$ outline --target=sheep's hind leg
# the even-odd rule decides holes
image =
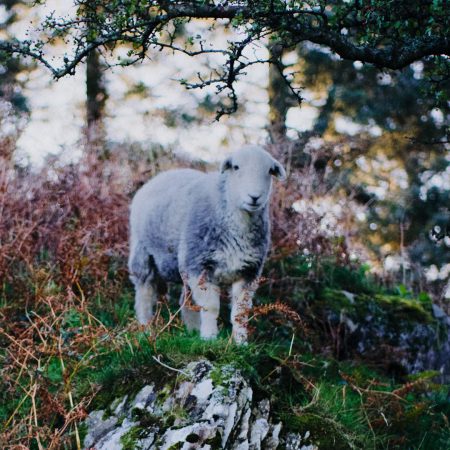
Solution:
[[[240,281],[233,283],[231,290],[231,313],[232,333],[234,341],[239,344],[246,343],[248,338],[248,314],[252,306],[252,301],[254,293],[254,287],[250,284],[244,281]]]
[[[192,292],[193,299],[196,304],[201,307],[200,313],[200,336],[204,339],[209,339],[217,337],[218,331],[217,319],[218,319],[220,307],[220,291],[219,287],[211,283],[207,282],[201,277],[193,277],[188,279],[189,286]]]
[[[133,246],[130,254],[129,263],[130,278],[135,287],[135,310],[137,318],[140,323],[145,325],[152,319],[154,306],[157,300],[157,289],[153,282],[156,274],[156,268],[152,256],[147,253],[143,246],[138,244]]]
[[[135,286],[136,293],[135,294],[135,310],[137,318],[140,324],[145,325],[152,319],[153,315],[154,306],[157,300],[157,294],[156,290],[152,284],[148,280],[143,283],[136,283]]]

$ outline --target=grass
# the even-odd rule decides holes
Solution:
[[[231,364],[242,372],[253,386],[256,398],[271,398],[274,415],[284,422],[285,430],[303,433],[310,432],[312,441],[322,449],[373,448],[422,448],[445,449],[450,442],[450,436],[446,418],[450,412],[450,407],[446,399],[447,391],[445,387],[432,385],[432,374],[426,374],[412,382],[402,385],[360,364],[339,362],[331,359],[298,353],[289,348],[272,344],[251,344],[247,346],[234,346],[226,336],[207,344],[196,336],[177,331],[164,333],[153,346],[146,333],[136,336],[132,347],[126,346],[119,352],[102,356],[102,367],[107,368],[95,373],[89,370],[89,374],[80,373],[84,385],[96,383],[107,387],[98,393],[94,406],[99,409],[106,406],[117,396],[136,392],[143,384],[151,382],[161,386],[179,381],[179,376],[157,363],[152,357],[159,354],[164,363],[174,368],[180,368],[193,360],[207,358],[218,367]]]
[[[175,371],[195,359],[210,359],[218,368],[231,364],[245,375],[253,387],[255,399],[270,398],[274,418],[284,421],[284,431],[311,432],[311,439],[322,448],[450,449],[448,418],[450,413],[447,386],[434,385],[432,374],[423,374],[416,379],[396,378],[373,369],[373,360],[364,362],[357,358],[342,361],[334,341],[340,338],[333,324],[327,323],[323,311],[351,307],[342,290],[357,294],[357,301],[364,306],[369,302],[388,311],[387,318],[399,313],[426,322],[430,320],[428,296],[417,299],[405,289],[387,289],[367,274],[367,267],[336,262],[336,258],[286,257],[266,265],[268,282],[258,292],[259,307],[254,309],[252,340],[248,346],[234,346],[226,329],[216,341],[206,342],[185,331],[170,302],[161,302],[153,326],[145,331],[135,323],[132,305],[133,295],[126,271],[127,211],[129,200],[124,193],[133,191],[139,183],[132,175],[140,172],[127,165],[129,174],[122,173],[125,164],[112,164],[105,172],[90,167],[54,169],[50,175],[11,179],[0,173],[0,182],[9,188],[0,192],[3,207],[0,233],[0,448],[61,449],[79,448],[85,431],[82,422],[90,410],[107,407],[110,401],[123,394],[135,392],[147,381],[163,387],[175,385],[183,375]],[[217,369],[215,382],[221,382]]]

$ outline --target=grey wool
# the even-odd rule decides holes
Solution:
[[[218,332],[217,321],[220,305],[220,291],[227,288],[231,297],[231,319],[234,341],[241,343],[247,340],[247,315],[251,307],[256,281],[260,277],[270,244],[269,202],[273,176],[284,180],[285,171],[280,163],[259,146],[245,146],[223,161],[219,171],[207,173],[189,169],[170,170],[157,175],[138,190],[131,204],[130,223],[130,247],[129,266],[130,276],[136,290],[135,303],[136,314],[140,323],[145,324],[151,320],[158,295],[164,288],[166,282],[184,282],[184,289],[181,299],[183,319],[189,329],[198,329],[203,339],[214,338]],[[197,308],[192,308],[188,301],[191,297]]]

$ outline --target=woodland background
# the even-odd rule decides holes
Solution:
[[[76,2],[80,17],[91,18],[82,25],[48,15],[40,32],[52,33],[35,48],[21,44],[28,21],[44,20],[49,4],[7,0],[0,5],[0,348],[2,448],[79,448],[83,419],[92,406],[104,401],[101,387],[146,374],[152,363],[149,355],[161,354],[173,365],[204,355],[218,362],[238,361],[261,388],[266,389],[260,369],[269,361],[287,372],[286,382],[302,392],[299,398],[288,392],[275,392],[281,418],[296,405],[313,405],[308,413],[292,413],[291,427],[319,427],[332,422],[331,432],[343,448],[449,448],[448,375],[435,367],[423,367],[412,376],[401,352],[417,352],[413,347],[406,349],[391,336],[414,330],[418,323],[437,330],[430,338],[430,347],[448,339],[448,330],[435,322],[450,313],[450,201],[448,11],[445,2],[369,2],[365,8],[356,2],[294,2],[338,18],[345,8],[356,7],[365,18],[366,35],[355,34],[364,44],[385,47],[380,36],[390,35],[401,45],[411,37],[436,36],[445,41],[441,53],[422,56],[398,69],[341,57],[327,46],[305,39],[293,42],[289,23],[282,23],[276,35],[263,35],[270,13],[281,13],[288,2],[271,2],[273,10],[261,11],[266,2],[221,2],[227,4],[250,4],[254,24],[262,23],[256,47],[233,54],[245,38],[247,16],[243,13],[228,22],[183,20],[166,24],[151,57],[141,56],[134,28],[111,42],[90,45],[119,25],[100,19],[110,13],[102,2]],[[183,330],[176,309],[176,287],[161,301],[154,326],[143,331],[132,317],[132,290],[126,269],[129,200],[139,186],[159,171],[182,165],[212,171],[215,162],[242,143],[263,143],[288,169],[288,182],[274,186],[273,210],[273,246],[255,306],[252,344],[244,350],[230,345],[225,323],[222,337],[211,347]],[[348,321],[342,320],[342,310],[356,324],[364,321],[366,305],[373,305],[386,325],[370,350],[359,351]],[[139,17],[146,3],[170,9],[166,2],[109,2],[119,18]],[[73,56],[61,57],[81,28],[84,38],[75,45],[90,51],[72,67]],[[225,63],[203,49],[210,44],[232,48]],[[39,59],[61,59],[55,82]],[[174,2],[175,7],[188,5],[197,14],[215,2]],[[38,136],[57,130],[50,153]],[[66,73],[76,81],[62,92],[54,89]],[[357,306],[347,304],[342,292],[358,296]],[[336,22],[341,34],[352,33],[353,27]],[[53,95],[63,99],[60,108],[51,107]],[[69,91],[75,83],[79,90],[74,100]],[[337,448],[322,440],[319,448]],[[180,45],[185,51],[170,52]]]

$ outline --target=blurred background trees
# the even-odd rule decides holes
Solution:
[[[25,96],[22,89],[25,80],[24,75],[30,67],[30,63],[25,63],[23,58],[11,56],[0,49],[0,131],[0,157],[5,161],[9,161],[12,157],[14,151],[15,143],[24,125],[29,112]],[[10,30],[11,28],[18,19],[18,14],[17,9],[24,7],[24,2],[20,0],[8,0],[2,3],[2,10],[0,16],[0,31],[4,37],[5,41],[13,39],[13,35]]]
[[[432,89],[432,82],[425,77],[427,63],[418,62],[399,72],[381,71],[370,65],[342,60],[325,48],[305,43],[283,56],[290,63],[284,65],[284,71],[294,73],[298,84],[304,87],[302,93],[304,99],[301,107],[309,108],[315,118],[308,130],[299,132],[286,126],[290,114],[297,110],[292,98],[287,91],[277,90],[278,96],[272,107],[278,110],[273,115],[283,123],[273,130],[277,141],[281,130],[292,151],[292,166],[300,167],[311,160],[311,152],[315,153],[314,162],[317,173],[327,169],[327,184],[340,186],[336,190],[337,196],[347,196],[366,206],[360,232],[366,246],[380,260],[391,257],[388,261],[394,262],[392,256],[403,258],[402,277],[405,283],[404,268],[410,273],[409,281],[417,280],[418,271],[412,266],[428,266],[445,267],[449,262],[449,228],[450,222],[449,203],[449,110],[447,102],[437,102]],[[272,77],[269,90],[275,91],[277,80]],[[448,92],[449,79],[440,86]]]
[[[11,0],[1,5],[1,58],[2,142],[12,142],[7,152],[11,155],[29,112],[25,96],[28,70],[47,76],[35,66],[36,59],[50,66],[56,78],[77,73],[79,64],[83,64],[84,98],[80,96],[75,105],[66,103],[67,112],[83,116],[87,152],[103,159],[116,149],[127,147],[132,160],[160,148],[187,151],[197,149],[196,158],[221,159],[216,147],[230,148],[246,141],[271,142],[273,150],[286,160],[291,175],[285,198],[278,203],[284,211],[275,230],[280,240],[299,250],[320,252],[319,248],[301,242],[314,234],[310,228],[326,229],[341,223],[349,257],[369,261],[380,273],[393,269],[397,281],[420,290],[425,268],[431,278],[446,280],[449,270],[449,108],[448,13],[443,2],[379,2],[364,5],[359,2],[208,2],[78,1],[76,10],[65,7],[51,15],[52,1],[28,8],[23,1]],[[39,33],[23,34],[30,17],[34,28],[41,24]],[[117,136],[120,127],[128,132],[126,139]],[[316,211],[315,220],[301,215]],[[184,93],[175,80],[189,89]],[[307,231],[299,222],[311,223]],[[231,117],[221,115],[237,110]],[[40,94],[29,91],[30,98]]]

